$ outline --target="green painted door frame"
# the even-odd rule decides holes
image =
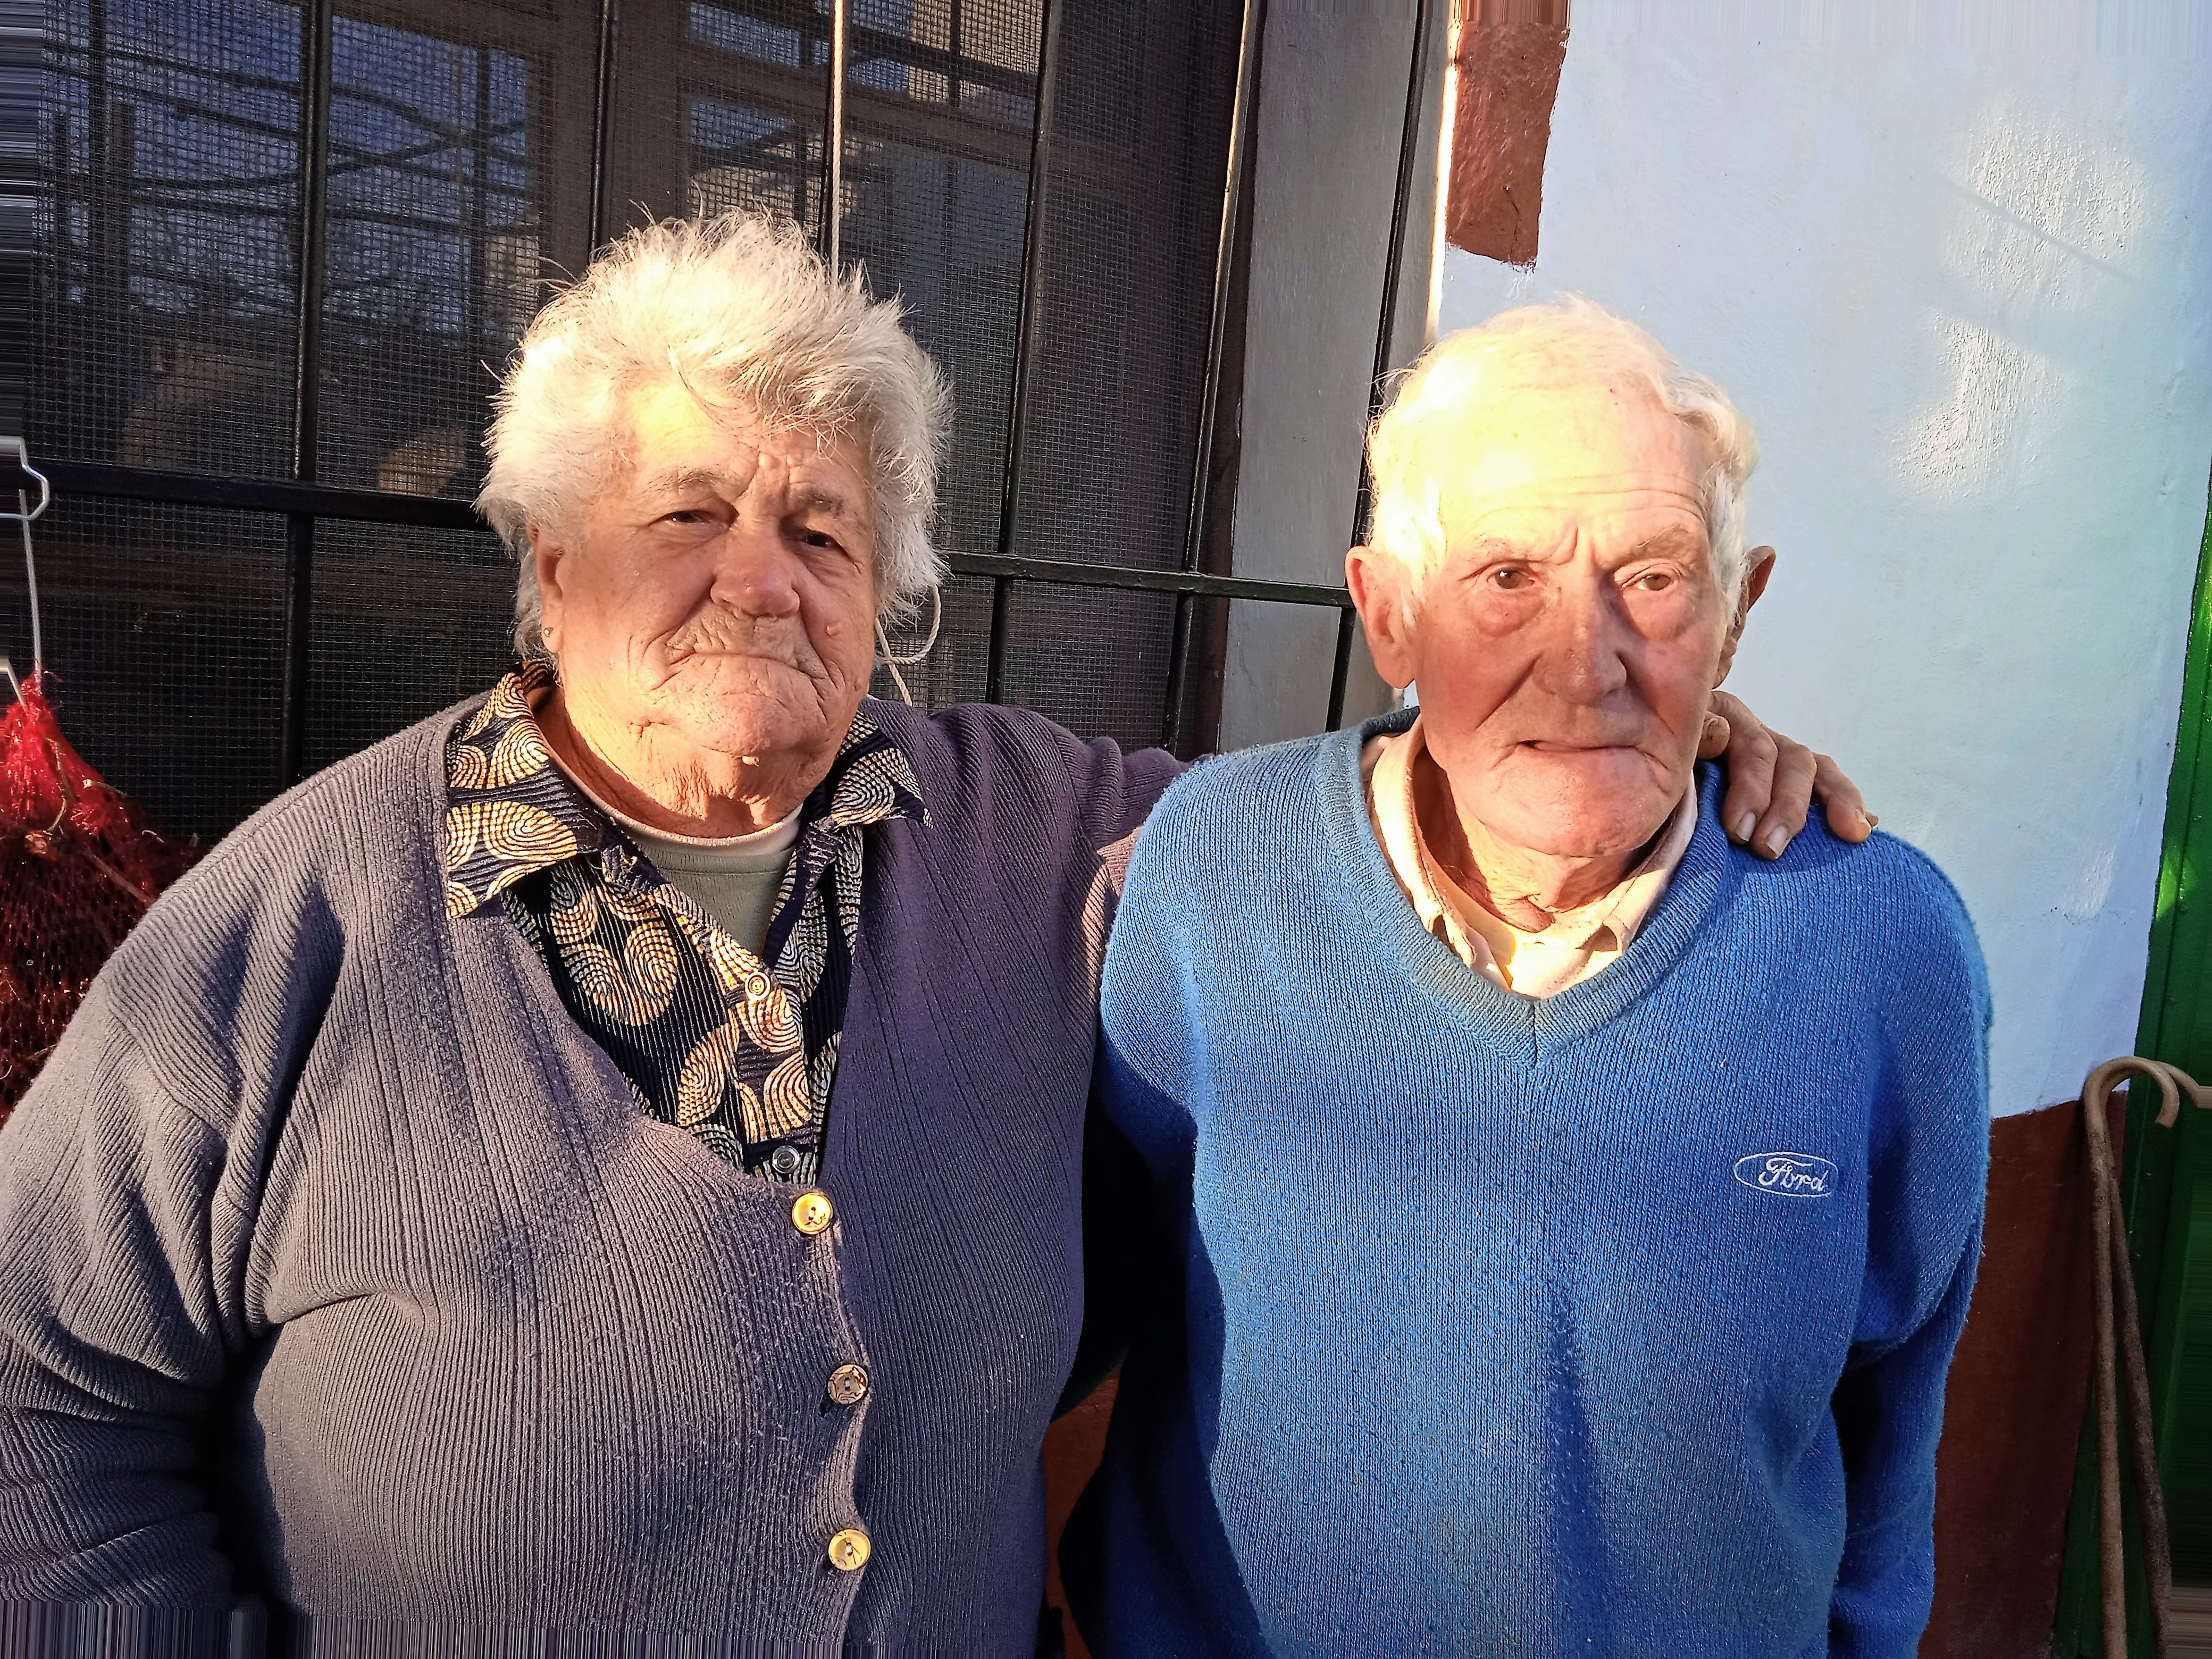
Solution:
[[[2160,1130],[2152,1122],[2158,1095],[2146,1087],[2130,1097],[2123,1187],[2133,1266],[2143,1316],[2155,1429],[2179,1580],[2212,1583],[2212,1112],[2185,1109],[2177,1129]],[[2176,1064],[2202,1081],[2212,1084],[2212,592],[2206,567],[2212,562],[2212,515],[2209,517],[2197,575],[2138,1042],[2138,1052]],[[2094,1656],[2101,1650],[2093,1434],[2083,1434],[2054,1649],[2062,1656]],[[2130,1653],[2148,1656],[2148,1613],[2130,1527]]]

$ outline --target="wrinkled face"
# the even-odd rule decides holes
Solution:
[[[1625,853],[1651,839],[1688,786],[1707,705],[1732,653],[1736,605],[1715,582],[1702,507],[1702,481],[1715,462],[1708,441],[1641,390],[1589,386],[1524,391],[1440,427],[1428,441],[1447,446],[1440,513],[1447,552],[1407,621],[1404,572],[1389,556],[1355,549],[1352,576],[1379,666],[1395,684],[1418,679],[1427,744],[1449,781],[1455,806],[1507,843],[1545,854],[1577,857]]]
[[[557,659],[568,702],[673,750],[769,758],[832,748],[842,738],[870,680],[876,598],[872,502],[867,462],[861,444],[777,430],[742,412],[708,414],[680,385],[643,388],[632,397],[630,461],[566,536],[535,532],[547,647]]]

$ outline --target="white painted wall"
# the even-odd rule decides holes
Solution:
[[[1236,574],[1340,586],[1352,527],[1407,96],[1415,9],[1411,0],[1274,0],[1265,21],[1254,157],[1255,202],[1233,544]],[[1315,732],[1325,723],[1336,632],[1335,611],[1240,600],[1231,605],[1218,744],[1224,750]],[[1425,92],[1431,106],[1415,175],[1419,194],[1407,235],[1394,337],[1398,362],[1410,361],[1425,343],[1431,265],[1437,113],[1444,79],[1446,6],[1434,4]],[[1356,643],[1344,714],[1352,722],[1389,706],[1392,695],[1373,670],[1362,637]]]
[[[1574,289],[1644,322],[1680,357],[1720,379],[1759,425],[1766,458],[1750,493],[1752,535],[1782,550],[1774,586],[1753,617],[1732,687],[1777,726],[1844,758],[1884,822],[1938,860],[1963,890],[1988,954],[1996,1000],[1994,1109],[2005,1115],[2073,1097],[2091,1064],[2133,1048],[2212,439],[2212,7],[2202,0],[1707,5],[1577,0],[1546,174],[1539,262],[1526,273],[1453,251],[1443,271],[1440,326],[1464,327],[1520,299]]]

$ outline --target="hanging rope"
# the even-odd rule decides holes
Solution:
[[[2156,1127],[2174,1127],[2184,1093],[2197,1107],[2212,1106],[2212,1097],[2188,1074],[2164,1062],[2130,1055],[2108,1061],[2091,1073],[2082,1091],[2082,1121],[2089,1169],[2096,1329],[2094,1389],[2098,1442],[2099,1537],[2103,1650],[2106,1659],[2128,1659],[2119,1417],[2122,1390],[2125,1390],[2136,1512],[2142,1536],[2155,1659],[2166,1659],[2169,1650],[2172,1577],[2170,1541],[2158,1468],[2148,1376],[2136,1290],[2130,1262],[2118,1170],[2112,1152],[2106,1114],[2116,1090],[2130,1076],[2155,1080],[2162,1098]]]

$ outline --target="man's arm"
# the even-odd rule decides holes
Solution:
[[[1980,1253],[1988,1163],[1990,994],[1979,951],[1964,908],[1948,883],[1920,854],[1890,842],[1869,851],[1866,860],[1893,902],[1886,912],[1889,978],[1877,1010],[1885,1054],[1885,1092],[1868,1134],[1866,1262],[1853,1345],[1831,1402],[1846,1478],[1846,1534],[1830,1613],[1830,1652],[1839,1659],[1913,1659],[1933,1601],[1936,1455],[1948,1368],[1967,1314]]]
[[[1966,1242],[1944,1294],[1923,1324],[1898,1346],[1848,1368],[1832,1400],[1845,1466],[1847,1531],[1831,1608],[1829,1650],[1834,1659],[1912,1659],[1927,1620],[1933,1595],[1936,1462],[1948,1370],[1967,1313],[1979,1250],[1978,1224]]]

